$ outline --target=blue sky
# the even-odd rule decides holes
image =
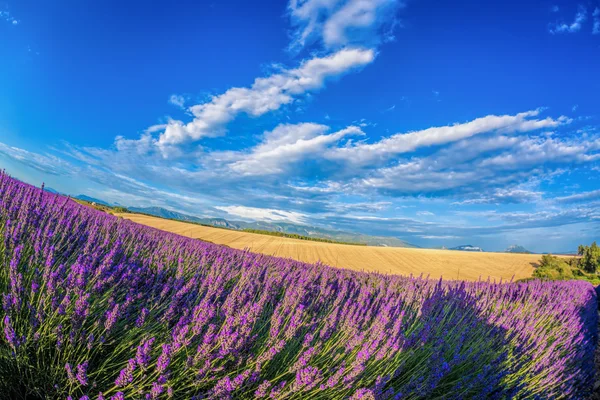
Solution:
[[[516,242],[534,251],[570,251],[600,237],[600,77],[600,1],[462,1],[328,0],[177,2],[0,1],[0,164],[16,177],[73,194],[83,193],[125,205],[160,206],[197,215],[249,220],[285,221],[398,237],[424,247],[472,244],[499,251]]]

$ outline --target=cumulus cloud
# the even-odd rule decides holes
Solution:
[[[189,123],[174,120],[169,122],[158,140],[158,145],[162,147],[197,140],[204,137],[213,137],[223,135],[226,131],[226,125],[241,113],[256,117],[278,109],[282,106],[293,102],[295,98],[309,92],[322,88],[326,80],[344,74],[353,69],[363,67],[373,61],[376,53],[371,49],[346,48],[324,57],[316,57],[304,62],[296,69],[284,69],[268,77],[256,79],[250,88],[231,88],[221,95],[213,96],[209,102],[192,106],[189,109],[195,118]]]
[[[540,113],[540,109],[512,115],[491,115],[473,120],[469,122],[439,127],[434,127],[423,130],[406,133],[399,133],[372,144],[362,143],[348,147],[336,149],[327,155],[331,158],[357,164],[365,164],[394,155],[411,152],[421,147],[427,147],[445,144],[488,132],[507,133],[524,132],[547,128],[553,128],[572,121],[566,117],[562,116],[556,119],[548,117],[544,119],[535,119]]]
[[[549,29],[550,33],[554,34],[559,33],[574,33],[580,31],[582,27],[582,24],[586,21],[587,17],[587,10],[585,6],[579,5],[573,22],[569,23],[563,23],[565,22],[551,24]]]
[[[327,48],[333,48],[353,44],[373,46],[384,40],[390,40],[393,36],[393,31],[396,25],[396,10],[404,4],[398,0],[290,0],[288,7],[289,16],[293,27],[291,49],[301,48],[316,42],[320,42]]]

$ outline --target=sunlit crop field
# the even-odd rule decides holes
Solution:
[[[432,278],[457,279],[474,281],[480,278],[486,279],[505,280],[527,278],[531,276],[534,269],[533,264],[539,262],[540,256],[531,254],[487,253],[425,249],[356,246],[299,240],[209,227],[137,214],[117,214],[135,222],[188,237],[204,240],[238,249],[248,248],[253,252],[295,259],[300,261],[313,263],[319,261],[328,265],[362,271],[409,275],[428,275]]]

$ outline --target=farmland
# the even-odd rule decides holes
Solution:
[[[540,256],[531,254],[490,253],[424,249],[356,246],[306,241],[209,227],[138,214],[122,213],[117,215],[141,224],[192,238],[196,238],[237,249],[249,249],[254,252],[288,258],[310,263],[321,262],[325,264],[360,271],[407,275],[428,275],[432,278],[456,279],[474,281],[480,278],[500,280],[530,278],[534,270],[533,264],[539,262]]]
[[[86,207],[20,182],[0,172],[0,290],[2,305],[0,324],[0,398],[105,400],[146,399],[344,399],[587,398],[594,383],[594,350],[597,344],[598,304],[594,286],[584,281],[561,282],[533,281],[525,283],[451,282],[349,271],[237,250],[157,230]]]

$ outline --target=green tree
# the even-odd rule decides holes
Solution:
[[[580,245],[578,249],[578,254],[581,256],[580,265],[583,270],[589,273],[596,273],[600,268],[600,247],[594,241],[591,246]]]

